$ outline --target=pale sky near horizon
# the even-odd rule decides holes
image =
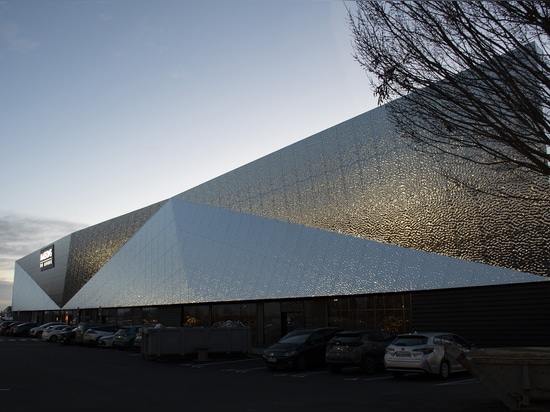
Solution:
[[[0,132],[3,158],[0,167],[0,310],[11,304],[14,261],[78,229],[99,223],[173,196],[288,145],[377,107],[366,74],[353,58],[352,39],[343,1],[223,0],[215,1],[159,0],[0,0]]]

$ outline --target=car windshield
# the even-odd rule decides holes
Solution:
[[[295,334],[284,337],[278,342],[283,343],[285,343],[300,344],[305,342],[309,336],[311,334],[307,333],[302,333],[304,334]]]
[[[126,329],[121,329],[116,332],[116,335],[120,335],[125,336],[129,333],[128,332]]]
[[[393,345],[404,346],[415,346],[427,344],[428,341],[428,337],[422,336],[418,336],[414,335],[416,336],[400,336],[392,343]]]

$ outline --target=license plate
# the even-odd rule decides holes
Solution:
[[[398,357],[409,357],[411,356],[410,353],[404,352],[397,352],[395,356]]]
[[[277,361],[277,359],[273,357],[269,357],[267,360],[267,362],[272,363],[276,363]]]

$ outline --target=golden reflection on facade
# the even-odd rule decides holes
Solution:
[[[516,183],[518,198],[499,198],[479,192],[473,192],[449,181],[438,172],[436,164],[428,162],[425,156],[414,152],[396,136],[385,117],[385,109],[381,107],[281,150],[179,195],[182,199],[354,236],[362,238],[546,276],[550,275],[550,215],[547,208],[528,200],[521,200],[521,194],[534,188],[545,204],[550,205],[550,189],[547,179],[534,178],[530,181]],[[473,169],[468,165],[460,165],[464,173],[482,177],[479,184],[490,186],[496,183],[486,172]]]

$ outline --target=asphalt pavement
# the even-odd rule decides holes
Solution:
[[[436,411],[501,412],[509,410],[469,374],[461,373],[443,381],[424,375],[408,375],[401,379],[395,379],[384,371],[367,376],[352,367],[335,376],[323,368],[302,371],[268,371],[260,357],[243,355],[239,357],[210,357],[205,362],[192,358],[163,361],[144,360],[138,352],[90,347],[68,346],[27,338],[10,338],[0,336],[0,411],[21,412],[42,410],[63,412],[130,411],[156,411],[193,410],[226,412],[325,411],[383,411],[416,412]],[[525,409],[531,411],[550,411],[550,404]]]

